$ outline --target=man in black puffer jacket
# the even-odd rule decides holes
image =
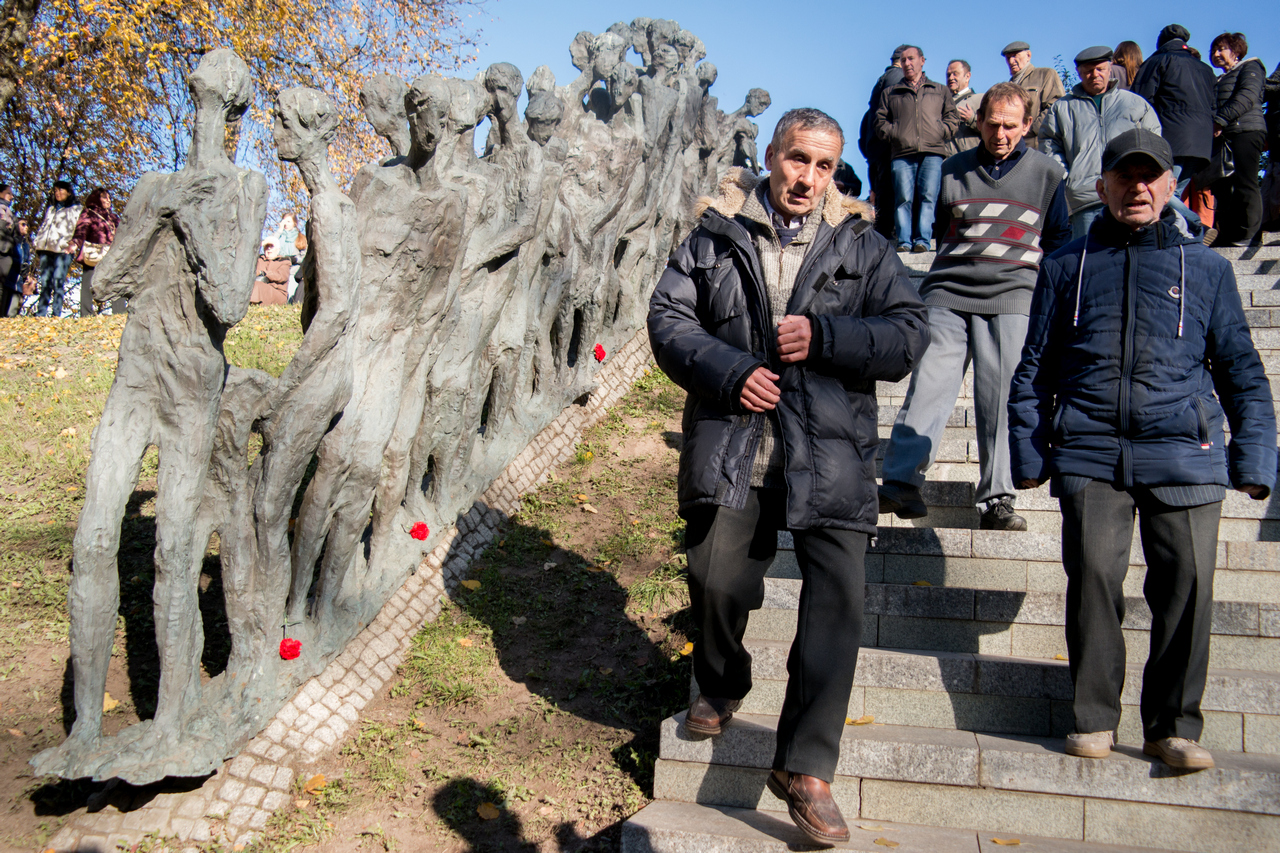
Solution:
[[[749,613],[763,604],[765,573],[774,558],[778,529],[791,529],[804,582],[769,788],[785,801],[800,828],[818,843],[842,842],[850,835],[828,788],[834,776],[862,631],[865,549],[877,529],[878,501],[875,477],[877,430],[876,382],[905,378],[929,343],[925,310],[890,244],[872,229],[870,207],[842,196],[831,182],[845,142],[838,123],[819,110],[803,109],[784,114],[766,151],[767,179],[737,170],[722,182],[718,200],[704,200],[700,223],[676,251],[652,296],[647,327],[658,366],[687,392],[678,485],[680,513],[686,519],[691,605],[699,633],[692,657],[700,690],[685,719],[686,730],[700,736],[718,735],[751,686],[751,656],[741,645]]]
[[[1067,575],[1066,634],[1076,732],[1067,739],[1067,753],[1096,759],[1108,756],[1121,713],[1120,695],[1125,673],[1124,590],[1136,508],[1147,566],[1144,594],[1151,610],[1151,651],[1143,676],[1141,710],[1147,752],[1180,769],[1213,767],[1212,756],[1196,743],[1204,726],[1200,703],[1207,677],[1218,525],[1224,492],[1229,486],[1263,500],[1275,484],[1277,460],[1276,425],[1270,387],[1246,321],[1231,265],[1201,243],[1202,232],[1165,205],[1173,191],[1172,154],[1166,141],[1150,131],[1136,128],[1113,139],[1105,149],[1098,191],[1108,209],[1087,233],[1042,262],[1023,356],[1010,388],[1009,415],[1014,481],[1025,490],[1049,480],[1062,509],[1062,560]],[[1224,420],[1230,425],[1231,443],[1225,443]]]

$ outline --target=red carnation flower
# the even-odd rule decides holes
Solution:
[[[301,647],[301,641],[291,638],[286,638],[281,641],[279,649],[280,657],[284,660],[292,660],[300,657]]]
[[[606,351],[602,344],[597,343],[594,348],[594,353],[595,357],[598,362],[604,362],[606,355]]]
[[[427,524],[421,521],[414,524],[410,530],[410,534],[414,539],[422,541],[427,539],[430,532]]]

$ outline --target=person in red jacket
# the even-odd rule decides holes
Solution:
[[[73,257],[83,265],[80,289],[80,317],[92,316],[95,312],[92,291],[92,281],[94,268],[114,239],[119,222],[119,216],[113,212],[111,195],[107,189],[99,187],[92,191],[86,199],[74,232],[71,247]],[[112,304],[113,313],[124,308],[124,300],[115,300]]]

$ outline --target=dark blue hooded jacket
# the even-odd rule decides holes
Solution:
[[[1008,398],[1013,481],[1049,479],[1053,475],[1073,475],[1113,482],[1124,487],[1170,485],[1274,486],[1277,466],[1277,433],[1270,387],[1248,327],[1230,263],[1202,244],[1202,231],[1168,208],[1158,223],[1133,233],[1105,212],[1086,237],[1075,240],[1042,261],[1031,308],[1028,335]],[[1233,436],[1229,448],[1224,441],[1224,416]]]

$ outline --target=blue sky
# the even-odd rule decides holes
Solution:
[[[1270,72],[1280,60],[1280,20],[1276,0],[1147,3],[1088,0],[1049,4],[1013,3],[1006,15],[994,4],[944,2],[838,2],[822,0],[773,4],[711,0],[694,4],[654,0],[624,0],[608,3],[562,0],[488,0],[468,21],[481,30],[477,59],[463,70],[468,76],[498,60],[514,63],[527,77],[538,65],[549,65],[561,85],[576,77],[567,48],[577,31],[603,32],[613,21],[629,21],[638,16],[673,19],[702,38],[720,75],[712,89],[726,113],[740,107],[748,89],[758,86],[770,90],[773,106],[759,118],[761,155],[778,117],[789,107],[812,106],[825,110],[841,122],[850,140],[844,155],[865,180],[866,170],[854,141],[870,90],[895,45],[906,42],[920,45],[926,56],[925,74],[942,82],[949,59],[964,58],[974,67],[973,86],[980,90],[1009,76],[999,50],[1014,39],[1031,43],[1035,65],[1053,65],[1058,54],[1068,63],[1081,48],[1098,44],[1113,46],[1124,38],[1137,41],[1147,56],[1154,50],[1157,33],[1166,23],[1180,23],[1192,33],[1191,43],[1207,55],[1211,38],[1224,31],[1241,31],[1249,38],[1250,54],[1262,58]]]

